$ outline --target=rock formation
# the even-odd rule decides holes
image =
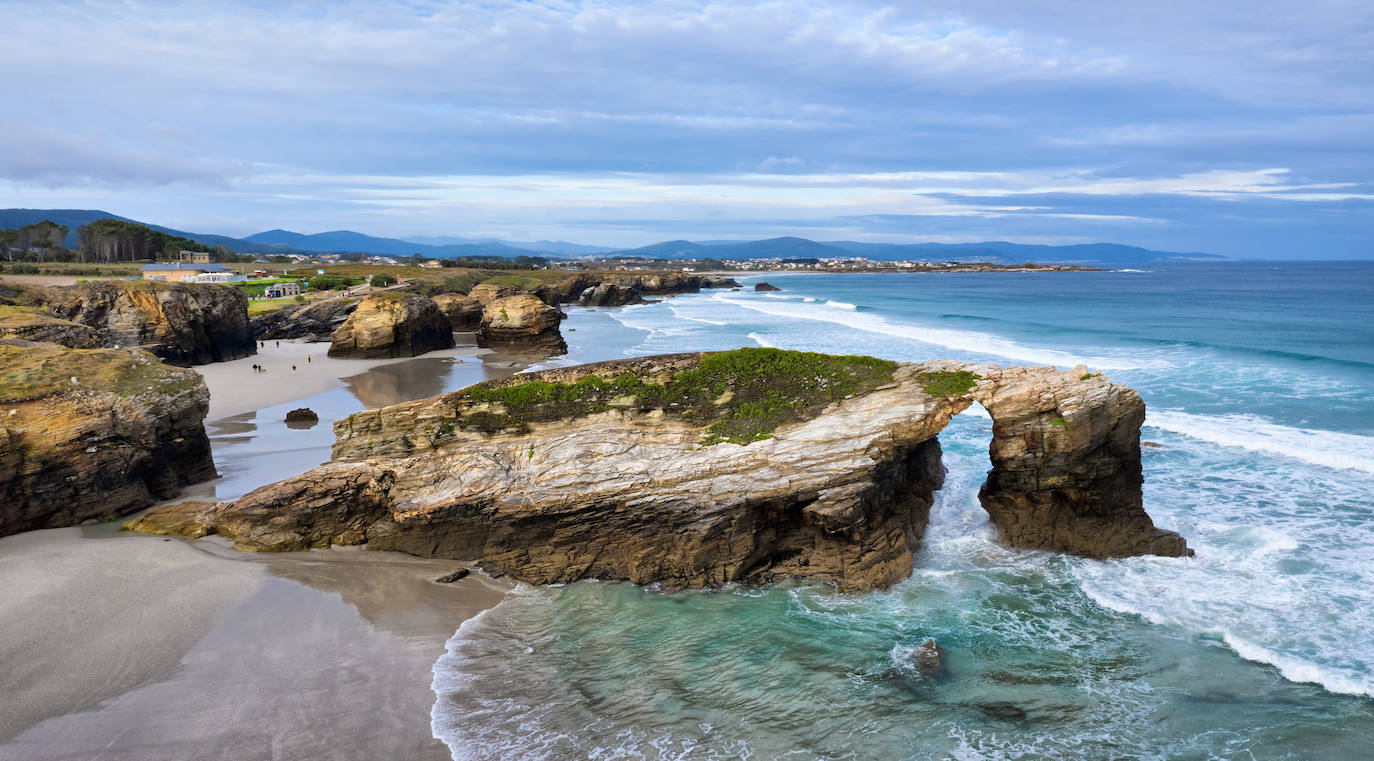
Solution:
[[[535,351],[551,355],[567,353],[567,346],[558,329],[562,316],[557,309],[548,305],[532,294],[520,294],[494,300],[485,307],[477,334],[477,342],[480,347],[497,348],[516,351]]]
[[[0,298],[8,304],[46,308],[57,317],[92,328],[99,334],[101,345],[108,348],[144,348],[171,364],[186,366],[235,359],[253,354],[256,348],[247,317],[247,297],[239,289],[226,285],[167,283],[144,281],[99,281],[75,286],[7,288]]]
[[[364,299],[341,326],[332,334],[328,357],[383,358],[415,356],[434,350],[454,347],[453,332],[448,318],[431,299],[422,296],[393,291],[373,294]]]
[[[475,300],[484,307],[497,299],[516,295],[521,292],[520,288],[514,285],[485,282],[474,285],[467,295]]]
[[[696,292],[704,288],[725,288],[739,286],[733,279],[673,273],[630,275],[619,274],[606,276],[593,286],[585,288],[577,294],[577,303],[582,306],[615,306],[641,303],[645,295],[667,295]]]
[[[772,285],[766,282],[760,282],[755,285],[753,290],[756,292],[777,292],[783,290],[780,288]]]
[[[208,410],[208,391],[198,373],[164,364],[141,350],[71,349],[53,344],[0,340],[0,536],[33,529],[74,525],[90,519],[110,519],[176,495],[182,486],[216,477],[208,439],[201,423]]]
[[[480,326],[484,305],[479,298],[468,295],[447,293],[435,295],[433,299],[438,307],[446,314],[454,331],[472,332]]]
[[[303,407],[291,410],[286,413],[284,420],[288,425],[297,426],[311,427],[319,421],[319,415],[311,409]]]
[[[310,341],[329,341],[332,335],[348,318],[358,306],[360,298],[333,298],[314,302],[306,306],[285,306],[281,309],[254,317],[252,321],[252,333],[260,340],[283,340],[304,338]]]
[[[0,338],[53,343],[72,348],[98,348],[100,344],[100,335],[92,328],[53,316],[48,310],[33,307],[0,306]]]
[[[1181,537],[1154,529],[1139,500],[1138,395],[1095,374],[936,361],[912,364],[765,349],[742,349],[714,354],[668,355],[542,371],[422,400],[356,414],[335,424],[334,459],[314,470],[179,520],[188,525],[209,525],[244,550],[292,550],[367,542],[373,548],[477,562],[488,570],[538,584],[600,577],[685,587],[792,577],[827,578],[846,591],[883,587],[909,576],[934,495],[944,479],[937,434],[954,415],[979,399],[994,416],[993,470],[983,496],[990,515],[1010,543],[1095,556],[1187,553]]]

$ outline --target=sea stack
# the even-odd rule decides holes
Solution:
[[[396,292],[385,292],[371,295],[364,299],[341,326],[332,335],[328,356],[348,358],[387,358],[416,356],[435,350],[454,347],[453,331],[448,318],[431,299],[419,295]]]
[[[477,342],[480,347],[495,348],[513,351],[532,351],[553,355],[566,353],[567,346],[559,330],[559,326],[562,316],[558,309],[546,304],[536,296],[525,293],[493,300],[485,307],[477,334]]]

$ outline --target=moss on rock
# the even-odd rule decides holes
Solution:
[[[768,438],[778,426],[810,418],[828,404],[890,383],[897,363],[866,356],[843,356],[760,348],[741,349],[704,355],[696,367],[675,373],[665,382],[627,372],[606,379],[592,373],[570,384],[538,380],[515,384],[477,384],[464,393],[467,411],[454,421],[459,427],[488,433],[529,431],[529,424],[589,415],[619,407],[644,411],[658,409],[681,419],[706,426],[703,446],[728,442],[744,444]]]

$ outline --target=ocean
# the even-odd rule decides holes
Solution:
[[[843,595],[820,583],[670,593],[611,581],[519,588],[496,607],[462,625],[434,667],[432,728],[458,759],[1248,759],[1366,759],[1374,757],[1374,263],[1225,263],[1159,265],[1142,271],[1003,274],[791,274],[741,278],[747,287],[764,278],[782,292],[710,291],[617,309],[568,310],[569,363],[666,352],[766,346],[914,360],[940,357],[1012,364],[1088,365],[1138,389],[1149,406],[1144,439],[1145,507],[1159,526],[1180,531],[1197,553],[1193,559],[1135,558],[1100,562],[1001,546],[975,496],[986,471],[991,419],[976,405],[941,434],[948,471],[911,578],[885,591]],[[947,673],[930,679],[913,670],[908,653],[929,638],[947,650]]]

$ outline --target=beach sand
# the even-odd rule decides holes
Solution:
[[[197,366],[193,368],[204,377],[211,392],[210,410],[206,418],[207,422],[320,394],[330,390],[347,386],[346,378],[363,374],[374,368],[422,359],[428,360],[457,359],[484,368],[509,365],[509,375],[527,364],[493,354],[490,350],[477,348],[472,333],[457,333],[459,345],[452,349],[427,353],[418,358],[368,359],[334,359],[327,356],[328,342],[280,341],[261,342],[257,354],[236,360]],[[267,372],[254,372],[253,365],[261,365]],[[486,379],[487,375],[474,374],[475,382]]]
[[[8,592],[0,601],[0,691],[5,697],[0,717],[0,759],[428,759],[449,759],[448,750],[430,734],[431,668],[459,623],[501,600],[508,588],[477,573],[448,586],[428,580],[455,568],[455,563],[347,547],[279,555],[236,553],[214,539],[194,541],[128,534],[92,538],[73,528],[32,532],[0,539],[0,582]]]
[[[237,553],[216,537],[186,540],[117,532],[118,523],[30,532],[0,539],[0,757],[0,761],[54,759],[449,759],[448,749],[430,734],[431,668],[462,621],[500,602],[509,587],[477,573],[448,586],[431,582],[458,564],[352,547],[279,554]],[[226,498],[297,473],[328,457],[332,419],[360,409],[430,395],[490,378],[507,377],[535,360],[483,351],[470,344],[412,359],[340,360],[326,358],[327,343],[270,342],[254,357],[199,367],[212,394],[207,420],[221,479],[191,487],[178,498]],[[314,430],[291,430],[278,418],[282,405],[314,404],[322,418]],[[253,363],[267,366],[267,374],[252,372]]]

